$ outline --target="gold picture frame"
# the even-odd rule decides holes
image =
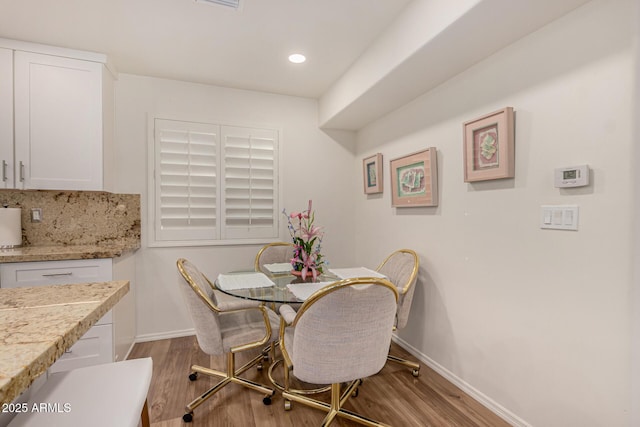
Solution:
[[[509,178],[513,178],[515,174],[515,150],[514,113],[512,107],[508,107],[485,115],[481,117],[463,124],[464,136],[464,182],[472,182]]]
[[[437,165],[437,151],[433,146],[425,150],[410,154],[406,156],[392,160],[390,161],[392,196],[392,207],[438,206]]]
[[[382,154],[379,153],[363,159],[363,173],[364,193],[367,194],[383,193],[383,187]]]

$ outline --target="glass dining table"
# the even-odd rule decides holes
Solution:
[[[341,278],[331,272],[326,272],[317,276],[316,280],[310,280],[309,276],[304,280],[290,273],[262,273],[267,278],[269,282],[263,280],[260,273],[252,270],[227,273],[219,276],[214,283],[216,289],[225,294],[240,298],[276,304],[298,304],[304,302],[305,297],[324,286],[339,280]],[[246,280],[246,286],[236,284]],[[228,281],[235,284],[230,286],[225,286]]]
[[[252,271],[238,271],[219,275],[214,284],[217,290],[230,296],[263,302],[276,311],[276,305],[283,304],[300,304],[315,291],[323,287],[341,279],[330,271],[318,276],[315,281],[309,278],[305,280],[288,272],[276,273],[264,273]],[[305,383],[294,378],[290,389],[302,394],[314,394],[329,390],[331,386]],[[284,390],[281,372],[276,373],[277,366],[282,366],[282,358],[275,358],[269,369],[268,374],[269,380],[280,391]],[[275,349],[271,346],[272,357]]]
[[[263,302],[275,310],[278,304],[301,304],[313,293],[323,287],[347,278],[364,277],[385,277],[377,272],[363,267],[326,270],[313,280],[308,276],[305,281],[300,277],[290,274],[290,270],[264,273],[253,270],[237,271],[219,275],[214,282],[216,289],[223,293],[234,297]],[[331,386],[305,383],[301,381],[292,379],[293,383],[291,389],[300,394],[313,394],[329,390]],[[268,377],[275,387],[282,391],[284,389],[281,379],[282,375],[277,375],[275,369],[282,364],[282,359],[275,359],[268,371]]]

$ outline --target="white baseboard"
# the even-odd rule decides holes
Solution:
[[[531,425],[484,394],[426,355],[422,353],[401,338],[394,334],[392,339],[396,343],[432,369],[452,383],[481,404],[501,418],[515,427],[531,427]]]
[[[139,335],[135,337],[135,343],[161,340],[165,339],[176,338],[195,335],[195,329],[185,329],[187,330],[169,331],[171,332]]]

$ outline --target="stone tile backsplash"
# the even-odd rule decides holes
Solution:
[[[141,226],[140,213],[140,194],[117,194],[105,192],[84,191],[30,190],[0,190],[0,205],[6,204],[10,207],[22,208],[22,224],[23,246],[91,245],[134,244],[140,241]],[[42,222],[31,222],[31,208],[42,208]]]

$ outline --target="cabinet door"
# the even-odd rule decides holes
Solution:
[[[14,158],[13,145],[13,51],[5,48],[0,48],[0,188],[14,188],[13,171],[13,162]]]
[[[16,188],[25,188],[73,190],[102,190],[102,64],[92,62],[47,55],[16,51],[14,55],[15,137]]]
[[[52,373],[70,370],[88,366],[113,362],[113,336],[111,324],[103,324],[105,325],[94,326],[79,340],[70,348],[50,367],[49,372]]]

